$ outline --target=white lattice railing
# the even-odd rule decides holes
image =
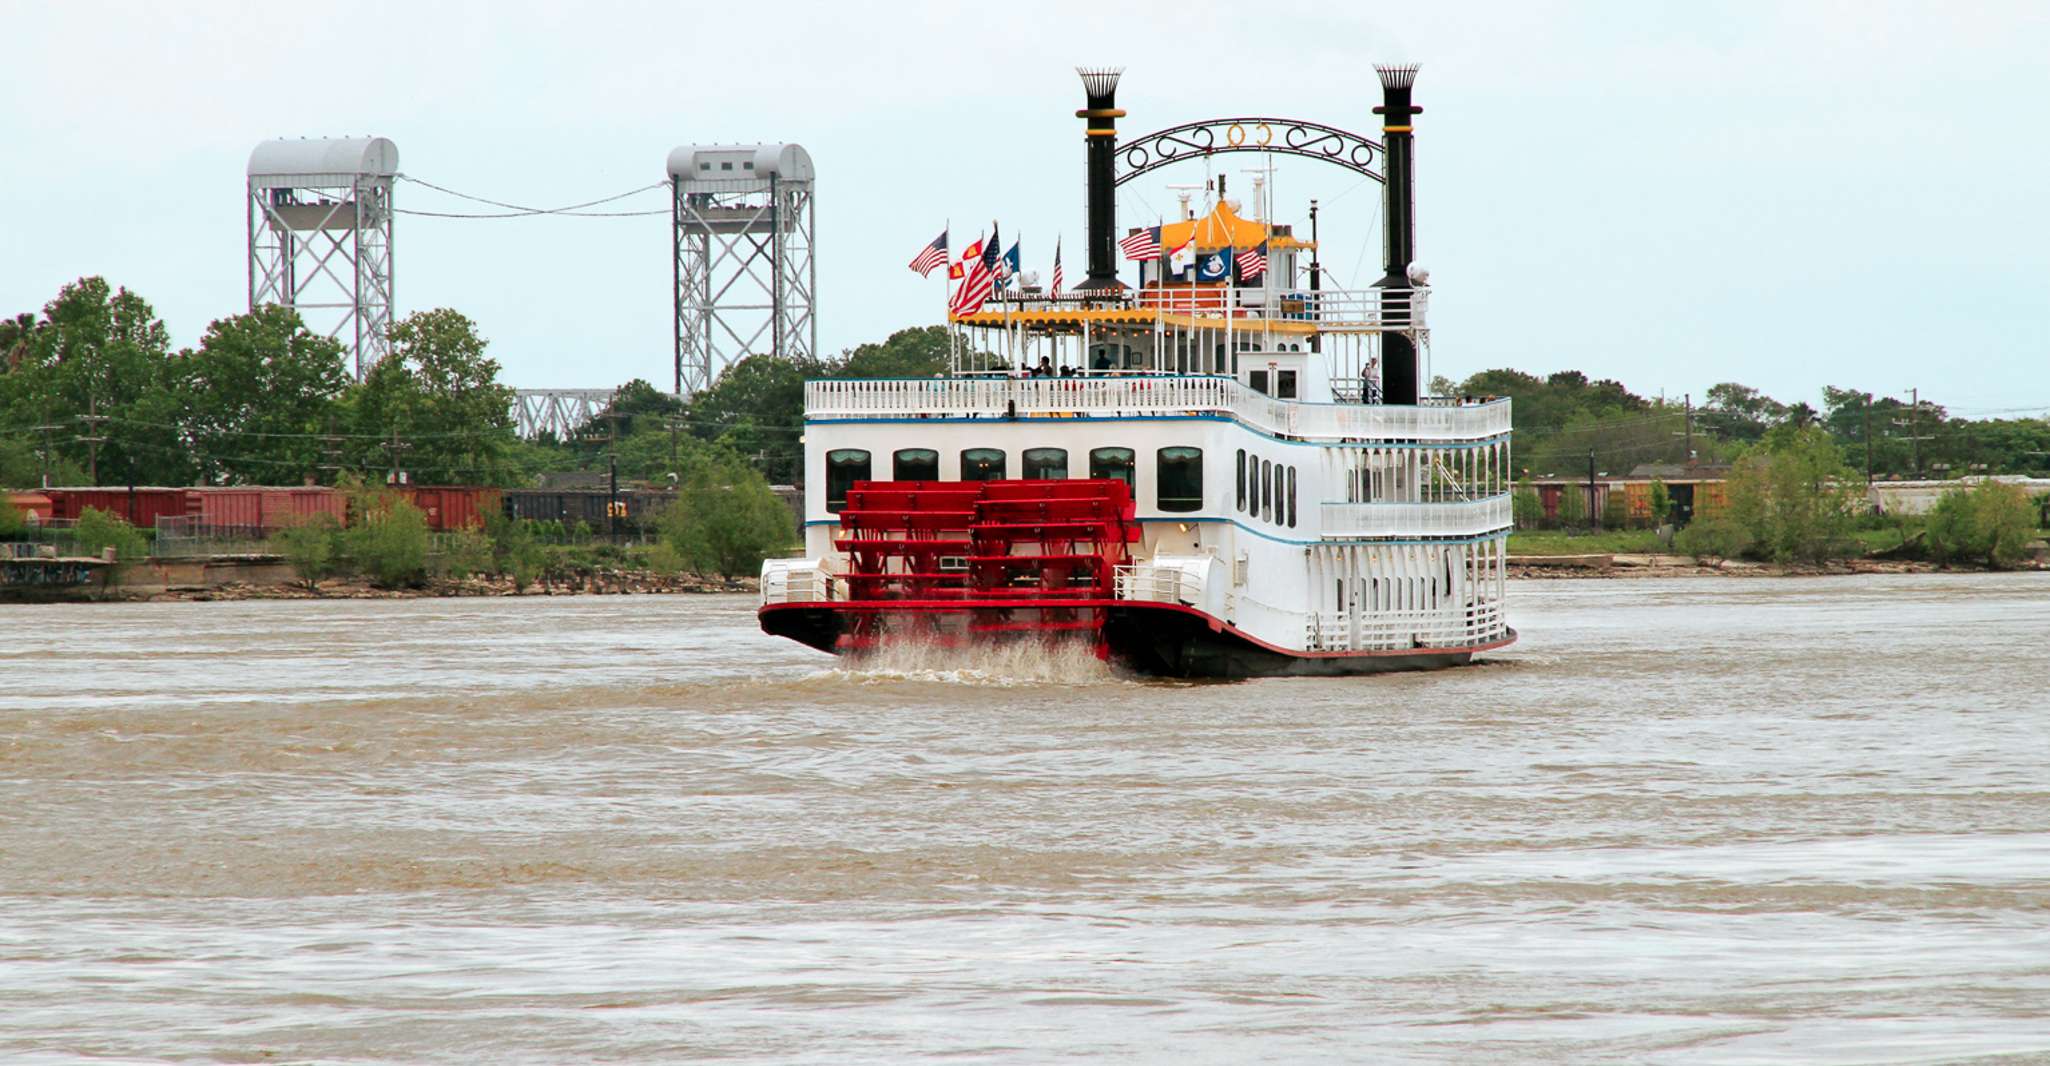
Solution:
[[[1373,612],[1358,620],[1356,640],[1353,621],[1344,613],[1309,613],[1305,625],[1305,648],[1315,651],[1382,651],[1424,648],[1456,648],[1493,642],[1505,636],[1502,611],[1499,603],[1487,603],[1461,609],[1390,611]]]
[[[1203,600],[1204,579],[1201,575],[1176,567],[1160,567],[1142,564],[1115,567],[1116,598],[1125,600],[1196,605]]]
[[[1225,414],[1254,427],[1280,436],[1313,439],[1396,440],[1477,440],[1508,433],[1511,408],[1506,400],[1468,405],[1439,401],[1413,407],[1306,403],[1269,398],[1228,377],[1145,375],[1141,376],[1062,378],[958,378],[812,381],[806,384],[806,416],[813,420],[938,417],[1004,418],[1014,416],[1086,415],[1100,417],[1153,417],[1198,414]]]
[[[836,580],[833,575],[821,569],[810,567],[783,567],[765,566],[760,585],[761,598],[763,605],[795,603],[818,603],[831,602],[837,599]]]
[[[1510,496],[1504,494],[1476,500],[1451,502],[1371,502],[1365,503],[1327,502],[1320,504],[1322,536],[1333,538],[1404,536],[1477,536],[1506,529],[1511,525],[1513,514]]]

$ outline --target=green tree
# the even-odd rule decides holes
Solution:
[[[1582,485],[1567,483],[1561,487],[1561,491],[1556,511],[1556,517],[1561,527],[1570,531],[1579,531],[1585,527],[1587,518],[1587,491]]]
[[[451,309],[417,312],[391,327],[392,353],[377,363],[348,397],[349,422],[357,436],[355,455],[360,469],[388,470],[398,449],[398,464],[416,484],[454,483],[515,484],[522,473],[513,456],[516,444],[511,411],[514,390],[497,382],[500,365],[485,354],[486,346],[470,319]]]
[[[802,431],[805,380],[823,376],[823,366],[757,354],[732,365],[712,387],[693,398],[688,411],[691,432],[704,440],[718,442],[753,461],[762,475],[776,482],[794,482],[802,472],[802,449],[798,441]]]
[[[1627,496],[1621,489],[1613,488],[1604,494],[1601,518],[1602,527],[1611,530],[1620,530],[1627,527],[1629,512]]]
[[[1649,487],[1649,500],[1651,524],[1655,527],[1665,526],[1672,509],[1672,503],[1670,491],[1663,480],[1654,478]]]
[[[828,376],[844,379],[881,379],[928,378],[947,372],[950,365],[951,341],[945,327],[934,325],[897,331],[880,343],[862,344],[843,353],[840,359],[826,368]]]
[[[1744,442],[1758,441],[1769,430],[1785,421],[1790,408],[1756,389],[1733,382],[1724,382],[1711,387],[1706,393],[1705,402],[1698,415],[1698,425],[1710,434],[1725,440]]]
[[[133,292],[113,289],[102,277],[87,277],[65,286],[32,326],[13,318],[6,332],[8,372],[0,376],[0,424],[20,434],[45,425],[58,427],[42,434],[59,457],[87,469],[89,478],[103,484],[185,484],[193,470],[175,424],[176,410],[167,387],[169,334],[148,303]]]
[[[319,436],[335,429],[341,399],[350,384],[341,345],[308,330],[292,308],[271,305],[212,322],[197,349],[185,352],[176,363],[175,385],[181,424],[204,480],[264,484],[299,481],[318,473],[326,446]]]
[[[1751,538],[1753,553],[1781,562],[1820,562],[1852,554],[1857,546],[1850,533],[1864,501],[1863,479],[1847,467],[1836,445],[1820,427],[1785,425],[1768,432],[1762,447],[1746,454],[1733,469],[1728,488],[1730,516]]]
[[[788,510],[770,490],[768,483],[739,457],[727,453],[697,464],[686,477],[678,501],[661,518],[662,539],[676,556],[698,572],[715,572],[730,578],[757,573],[764,558],[793,544],[795,537]]]

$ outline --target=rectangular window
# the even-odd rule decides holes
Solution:
[[[893,479],[901,481],[939,481],[939,456],[937,450],[918,448],[896,450],[893,459]]]
[[[964,450],[961,454],[961,481],[973,481],[1000,480],[1006,477],[1006,453],[1000,449],[977,448]]]
[[[855,482],[871,480],[871,452],[859,449],[841,449],[829,451],[826,456],[826,476],[827,508],[830,513],[840,513],[845,507],[849,492]]]
[[[1135,493],[1135,454],[1132,449],[1117,447],[1094,448],[1090,453],[1089,477],[1093,479],[1112,479],[1123,480]]]
[[[1157,505],[1159,510],[1169,512],[1187,512],[1200,510],[1202,506],[1202,449],[1187,447],[1159,448],[1157,455]]]
[[[1258,516],[1265,520],[1272,521],[1273,509],[1273,467],[1271,461],[1262,460],[1261,465],[1261,486],[1260,490],[1261,502],[1258,512]]]
[[[1287,488],[1286,525],[1290,528],[1295,528],[1297,524],[1297,473],[1295,467],[1289,467],[1287,471]]]
[[[1235,466],[1236,472],[1236,509],[1242,513],[1246,510],[1247,496],[1247,481],[1245,461],[1246,455],[1244,449],[1238,449]]]
[[[1276,375],[1275,397],[1285,399],[1297,399],[1297,371],[1291,370],[1279,370]]]
[[[1024,451],[1022,457],[1022,474],[1026,480],[1055,480],[1068,478],[1068,452],[1063,448],[1031,448]]]
[[[1248,380],[1249,386],[1253,391],[1263,394],[1268,394],[1268,374],[1266,370],[1253,370],[1248,372]]]

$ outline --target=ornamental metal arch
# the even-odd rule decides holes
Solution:
[[[1116,149],[1120,172],[1114,178],[1117,185],[1169,164],[1226,152],[1266,152],[1310,158],[1332,163],[1385,184],[1386,178],[1377,168],[1386,154],[1383,144],[1335,127],[1307,121],[1269,117],[1237,117],[1190,122],[1150,133],[1119,144]]]

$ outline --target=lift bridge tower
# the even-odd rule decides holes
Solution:
[[[814,169],[810,155],[797,144],[678,147],[666,159],[673,201],[675,392],[686,397],[710,386],[729,365],[751,354],[809,359],[817,354]]]
[[[382,137],[274,140],[257,145],[247,166],[248,307],[279,304],[297,309],[308,327],[342,343],[351,355],[357,379],[388,352],[393,310],[393,183],[399,160],[395,143]]]

